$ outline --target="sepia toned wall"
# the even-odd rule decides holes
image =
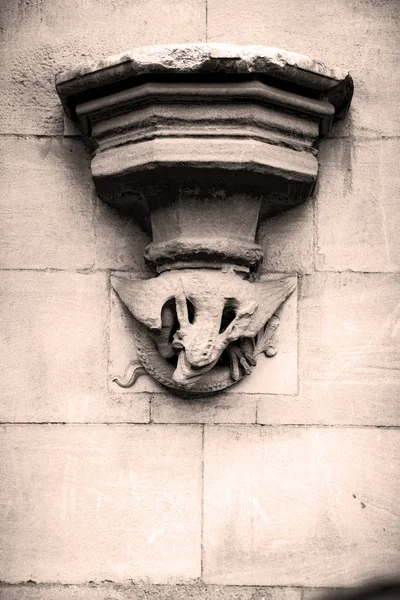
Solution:
[[[400,216],[400,113],[398,97],[400,78],[400,8],[397,0],[86,0],[2,0],[0,18],[0,295],[0,600],[125,600],[129,599],[262,600],[318,600],[328,588],[360,585],[374,578],[395,577],[400,571]],[[122,390],[109,381],[123,370],[133,351],[129,320],[110,289],[110,269],[147,274],[142,255],[148,238],[135,224],[122,218],[95,197],[90,170],[90,156],[78,134],[65,120],[54,86],[54,74],[88,60],[95,60],[141,45],[208,41],[277,46],[349,69],[356,89],[350,113],[319,146],[320,175],[314,195],[307,203],[260,226],[266,272],[298,272],[298,297],[290,301],[280,330],[280,353],[246,382],[212,399],[181,401],[146,377],[130,390]]]

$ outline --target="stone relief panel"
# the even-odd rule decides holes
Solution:
[[[239,365],[241,376],[238,381],[234,382],[226,390],[234,393],[245,392],[269,394],[295,394],[297,390],[297,329],[298,325],[297,310],[297,289],[283,303],[278,312],[279,316],[270,319],[274,324],[273,332],[276,352],[273,356],[267,356],[265,352],[260,354],[256,358],[256,365],[251,367],[251,377],[246,376],[244,369]],[[134,371],[141,366],[136,345],[136,332],[137,322],[127,307],[121,301],[117,294],[113,289],[111,306],[110,357],[109,375],[111,391],[117,394],[134,392],[163,392],[166,388],[154,378],[144,369],[136,372],[137,376],[132,387],[121,388],[113,379],[118,378],[121,383],[127,383],[134,378]],[[263,279],[283,279],[283,275],[277,274],[263,275]],[[172,365],[176,364],[176,354],[174,359],[168,361]],[[136,277],[124,272],[123,277]],[[225,373],[230,363],[225,361]],[[293,284],[296,285],[296,277],[292,276]],[[227,358],[225,354],[219,365]],[[273,353],[272,348],[268,354]]]

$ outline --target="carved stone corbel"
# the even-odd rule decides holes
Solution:
[[[331,69],[307,57],[274,48],[217,44],[194,44],[142,48],[58,75],[55,84],[67,115],[78,124],[93,152],[92,173],[98,196],[121,211],[130,214],[153,236],[144,256],[156,275],[153,279],[141,280],[113,275],[113,287],[136,321],[135,339],[140,363],[131,365],[125,380],[116,379],[124,388],[133,384],[137,376],[145,371],[167,387],[194,394],[222,390],[250,373],[260,352],[272,357],[276,351],[274,337],[281,307],[296,286],[295,276],[267,281],[257,276],[263,250],[255,241],[259,221],[305,201],[313,191],[317,175],[317,144],[328,132],[333,119],[345,114],[351,101],[353,86],[350,75],[338,69]]]

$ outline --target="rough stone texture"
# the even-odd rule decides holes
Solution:
[[[400,270],[400,246],[398,237],[400,221],[400,175],[398,167],[398,158],[400,151],[400,141],[396,139],[358,141],[346,140],[327,140],[321,149],[320,158],[321,165],[316,197],[317,222],[316,227],[316,266],[318,270],[342,270],[390,272]]]
[[[58,272],[7,271],[3,273],[0,281],[1,297],[0,311],[2,326],[2,335],[0,339],[0,352],[3,376],[0,420],[4,422],[56,422],[147,422],[149,418],[149,399],[144,395],[107,395],[107,345],[109,312],[107,279],[104,273],[85,274]]]
[[[222,72],[249,73],[265,73],[281,79],[312,87],[313,82],[318,90],[329,90],[348,77],[348,71],[339,67],[328,67],[320,61],[276,47],[268,47],[264,45],[248,45],[240,47],[225,43],[205,44],[187,44],[156,45],[145,47],[138,47],[98,61],[87,62],[57,75],[57,84],[62,92],[64,83],[76,80],[76,85],[82,77],[96,74],[96,86],[112,82],[126,73],[132,75],[159,72],[177,73]],[[230,60],[228,70],[225,62]]]
[[[231,586],[157,585],[138,584],[140,585],[117,586],[113,585],[101,586],[87,586],[83,587],[75,586],[62,587],[58,586],[0,586],[0,600],[132,600],[186,600],[190,598],[194,600],[302,600],[300,589]]]
[[[206,583],[256,585],[337,586],[355,585],[377,576],[388,577],[399,572],[398,533],[400,518],[397,499],[400,492],[399,431],[386,429],[271,428],[252,426],[206,427],[204,477],[204,579]]]
[[[119,214],[118,212],[99,200],[96,215],[95,235],[96,237],[96,256],[95,260],[97,268],[116,269],[128,269],[138,274],[138,276],[149,276],[150,273],[144,262],[143,256],[145,248],[150,240],[135,221]]]
[[[0,264],[1,268],[52,268],[65,269],[72,268],[81,269],[93,267],[94,262],[94,236],[92,223],[94,212],[93,186],[90,178],[89,155],[79,140],[61,140],[49,138],[35,139],[6,136],[0,138],[0,193],[1,215]]]
[[[400,386],[389,383],[363,381],[344,383],[336,381],[331,384],[327,381],[308,381],[302,382],[300,376],[299,395],[257,395],[257,423],[271,425],[345,425],[368,426],[400,426]]]
[[[139,580],[148,577],[151,583],[171,583],[196,578],[200,575],[201,450],[202,430],[196,426],[84,425],[16,425],[1,427],[1,505],[4,509],[0,536],[3,552],[0,570],[0,580],[12,583],[30,580],[38,582],[81,583],[108,580],[114,581]]]
[[[135,45],[205,40],[206,8],[204,0],[176,0],[172,11],[169,3],[161,3],[156,0],[133,2],[101,0],[72,0],[66,4],[61,0],[41,0],[37,2],[6,0],[2,3],[2,30],[0,74],[0,125],[2,133],[59,135],[63,130],[62,110],[54,86],[54,74],[78,64],[87,57],[94,61]]]
[[[38,421],[79,420],[98,411],[105,389],[107,304],[106,299],[106,281],[103,275],[90,275],[59,273],[22,272],[3,272],[0,283],[2,300],[0,306],[2,326],[1,347],[1,357],[3,378],[2,387],[1,421]]]
[[[311,273],[314,268],[314,212],[313,201],[312,200],[270,219],[267,219],[261,223],[258,235],[259,241],[264,253],[264,267],[270,271],[286,272]]]
[[[338,0],[329,4],[314,0],[302,4],[300,9],[298,3],[291,0],[256,0],[252,2],[250,11],[247,0],[208,0],[208,42],[229,42],[237,44],[267,44],[303,53],[329,64],[342,64],[348,69],[356,83],[350,119],[339,125],[335,133],[341,135],[359,134],[363,136],[390,135],[400,134],[400,112],[395,100],[400,76],[398,39],[400,31],[397,0],[379,0],[375,1],[355,0]]]
[[[136,223],[119,215],[94,196],[90,167],[90,155],[85,149],[81,140],[3,136],[0,140],[0,187],[1,191],[0,200],[2,215],[0,246],[0,267],[10,269],[24,268],[33,269],[53,268],[60,269],[85,269],[93,267],[102,268],[130,269],[139,272],[146,272],[143,257],[144,249],[149,240]]]
[[[300,324],[299,357],[300,377],[299,404],[295,399],[285,422],[342,424],[400,425],[400,349],[399,304],[400,277],[396,274],[320,274],[305,277],[302,283],[299,306]],[[264,405],[264,416],[259,412],[261,422],[268,421],[268,399]]]
[[[144,375],[138,378],[133,387],[129,389],[120,388],[113,380],[116,377],[121,378],[125,373],[129,364],[133,361],[139,361],[135,344],[134,335],[134,326],[133,319],[128,310],[119,299],[114,290],[111,290],[111,308],[109,350],[109,387],[112,392],[119,395],[124,396],[128,394],[136,394],[144,392],[154,392],[165,393],[165,388],[154,379],[148,375]]]
[[[277,353],[275,334],[280,321],[279,314],[281,305],[297,290],[297,278],[292,276],[248,282],[234,272],[222,272],[216,269],[199,269],[167,270],[155,278],[141,280],[113,275],[111,282],[120,299],[135,319],[134,330],[135,345],[140,363],[147,373],[167,387],[177,389],[183,393],[202,394],[219,391],[235,383],[248,378],[259,357],[273,355]],[[229,355],[229,363],[223,366],[217,365],[224,351]],[[119,377],[116,381],[124,387],[131,387],[131,378],[121,382]],[[234,308],[225,316],[226,302],[234,302]],[[194,319],[188,308],[189,301],[194,310]],[[168,358],[176,358],[176,364],[168,362]],[[174,304],[167,306],[169,299],[174,299]]]
[[[206,423],[210,424],[217,423],[256,423],[257,394],[238,394],[221,392],[215,396],[204,398],[198,397],[190,400],[184,399],[167,394],[153,394],[151,398],[151,413],[153,422],[166,423]]]

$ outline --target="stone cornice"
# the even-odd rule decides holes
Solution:
[[[303,87],[316,94],[325,94],[340,116],[349,106],[353,90],[353,82],[348,72],[342,68],[329,68],[321,62],[300,54],[276,48],[257,45],[243,46],[216,43],[212,44],[201,43],[197,44],[167,45],[141,47],[92,63],[83,64],[71,70],[59,73],[56,78],[56,87],[68,115],[73,116],[76,105],[88,98],[92,99],[102,97],[105,88],[108,94],[114,88],[122,89],[131,86],[132,78],[147,77],[154,75],[173,75],[216,76],[221,73],[226,77],[247,77],[251,76],[272,77],[278,81],[284,82],[295,89]]]

